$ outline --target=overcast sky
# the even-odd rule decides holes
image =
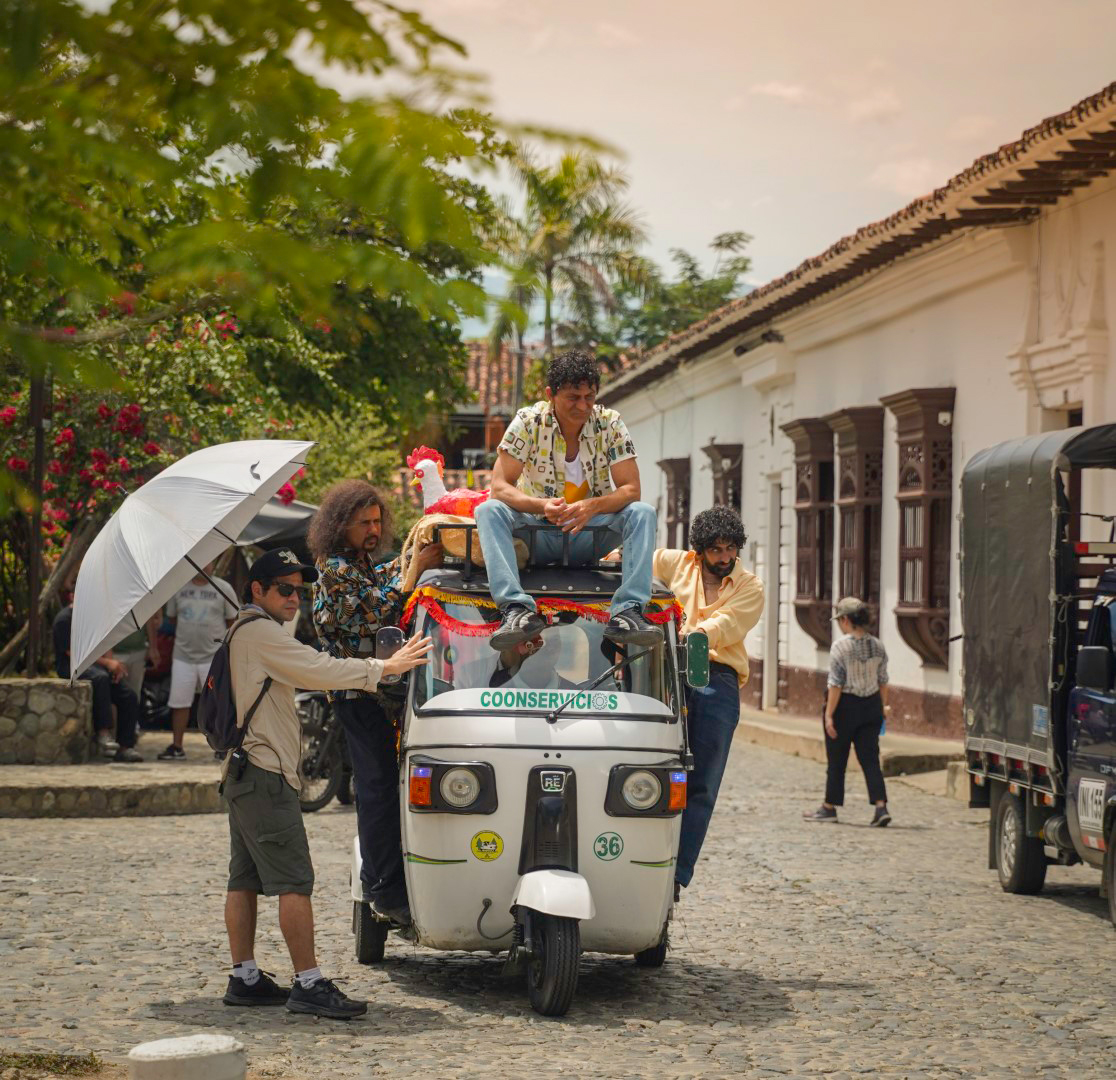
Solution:
[[[654,258],[665,261],[672,246],[699,252],[717,232],[741,229],[752,234],[753,285],[774,278],[858,227],[887,215],[1044,118],[1067,108],[1116,79],[1116,50],[1113,46],[1114,0],[864,0],[783,0],[765,4],[739,0],[410,0],[436,27],[468,47],[468,67],[487,75],[494,112],[507,119],[550,124],[595,135],[623,149],[632,181],[630,201],[644,213]]]

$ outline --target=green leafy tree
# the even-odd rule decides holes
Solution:
[[[647,236],[637,214],[622,200],[629,181],[621,170],[605,165],[588,151],[567,152],[554,165],[539,165],[522,149],[515,158],[514,171],[523,193],[521,212],[515,213],[504,203],[491,239],[509,271],[510,284],[504,304],[500,305],[488,339],[493,352],[509,337],[516,341],[518,389],[522,390],[522,339],[529,307],[538,297],[542,303],[545,355],[553,354],[558,304],[576,320],[591,324],[601,311],[615,308],[617,286],[638,288],[646,278],[647,265],[637,252]]]

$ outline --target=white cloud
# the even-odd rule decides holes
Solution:
[[[778,81],[770,81],[765,83],[752,85],[749,92],[756,95],[772,97],[789,102],[798,102],[804,99],[807,93],[806,88],[797,84],[791,84]]]
[[[611,46],[634,46],[642,43],[642,38],[625,26],[611,22],[603,21],[597,23],[595,27],[597,38],[600,43]]]
[[[912,157],[883,162],[869,175],[868,181],[872,186],[893,192],[905,198],[913,198],[927,194],[947,179],[947,173],[941,165],[926,157]]]
[[[903,112],[903,105],[893,90],[885,87],[880,87],[866,95],[851,101],[848,107],[848,115],[851,120],[858,123],[873,121],[882,122],[892,119]]]

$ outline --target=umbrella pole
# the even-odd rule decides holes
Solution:
[[[228,593],[201,567],[187,555],[185,559],[195,570],[199,574],[205,578],[215,589],[218,593],[226,598],[232,604],[239,609],[241,606],[238,600],[234,597],[229,597]]]

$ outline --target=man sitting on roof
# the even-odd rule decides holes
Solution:
[[[583,352],[571,351],[551,359],[547,373],[546,400],[519,410],[503,436],[493,472],[490,499],[476,507],[475,516],[488,575],[490,593],[502,612],[500,625],[489,641],[499,652],[537,637],[546,624],[520,582],[513,544],[514,534],[524,535],[524,526],[549,523],[570,535],[570,564],[585,564],[622,540],[624,553],[621,585],[613,595],[605,635],[614,642],[651,646],[662,640],[661,631],[646,620],[643,612],[650,599],[656,512],[640,500],[640,480],[634,444],[619,414],[595,403],[601,380],[595,360]],[[563,538],[554,531],[540,532],[534,546],[536,563],[555,563],[561,559]],[[603,526],[610,531],[597,542],[594,533],[582,533],[586,526]]]

